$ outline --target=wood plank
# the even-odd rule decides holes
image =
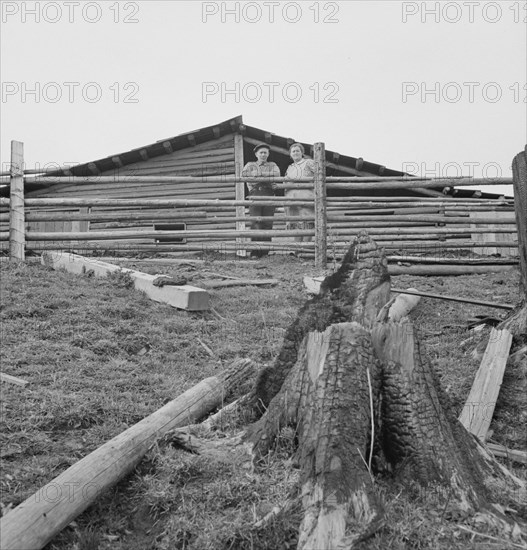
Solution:
[[[506,329],[498,330],[493,328],[490,334],[489,341],[481,363],[475,377],[473,385],[461,414],[459,420],[467,430],[483,441],[485,441],[492,418],[502,381],[505,368],[507,362],[512,341],[512,334]]]
[[[91,270],[95,276],[103,276],[120,271],[127,274],[132,278],[135,288],[144,292],[151,299],[158,302],[166,303],[176,308],[191,311],[198,311],[207,310],[209,306],[209,294],[203,289],[188,285],[176,287],[172,286],[160,287],[153,285],[155,276],[132,270],[122,268],[116,265],[80,256],[75,254],[65,253],[44,252],[42,256],[42,264],[57,269],[63,268],[69,272],[81,275]]]
[[[9,225],[10,259],[13,261],[24,261],[25,257],[25,223],[24,200],[24,179],[23,175],[24,157],[24,148],[23,143],[13,140],[11,144],[10,190],[10,221]]]
[[[3,373],[0,372],[0,380],[6,382],[10,383],[24,387],[28,385],[30,383],[29,382],[25,380],[18,377],[17,377]]]

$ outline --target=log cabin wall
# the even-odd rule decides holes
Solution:
[[[99,173],[98,175],[119,177],[132,176],[235,176],[234,133],[219,138],[162,155],[149,158],[146,150],[143,156],[144,160]],[[91,184],[60,184],[44,189],[27,193],[26,198],[57,198],[160,199],[235,199],[235,185],[231,183],[139,183],[118,181],[114,184],[95,183]],[[220,218],[234,218],[235,208],[225,208],[221,210],[211,207],[169,209],[150,209],[142,211],[155,214],[166,213],[166,219],[119,221],[106,220],[94,222],[43,221],[27,222],[29,231],[41,232],[70,231],[108,231],[134,228],[148,230],[165,228],[170,229],[235,229],[235,221],[224,221]],[[218,223],[207,223],[204,218],[193,220],[180,219],[181,213],[190,209],[194,211],[198,210]],[[116,212],[115,208],[99,208],[92,208],[90,212]],[[136,240],[125,241],[130,243],[156,244],[151,239]],[[138,213],[142,209],[119,209],[122,211]],[[71,209],[53,209],[70,212]]]

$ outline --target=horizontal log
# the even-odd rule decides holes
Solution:
[[[215,232],[205,231],[182,230],[184,231],[135,231],[89,232],[43,232],[27,231],[26,240],[40,241],[61,240],[76,240],[80,241],[89,240],[128,239],[140,238],[145,239],[203,237],[213,237],[220,239],[242,237],[269,237],[314,236],[314,230],[265,230],[219,231]],[[429,229],[424,227],[405,227],[401,228],[390,228],[389,237],[408,235],[417,235],[421,237],[428,235],[459,235],[481,233],[488,233],[489,229],[484,227],[464,228],[456,228],[434,227]],[[356,235],[361,231],[361,227],[340,229],[333,233],[340,236],[347,236]],[[493,228],[491,233],[503,233],[516,234],[515,229],[501,228]],[[383,228],[370,228],[368,232],[372,235],[386,235],[387,231]],[[363,228],[368,228],[366,223]]]
[[[112,486],[135,468],[152,445],[171,430],[196,421],[222,404],[225,398],[242,380],[250,375],[253,369],[250,360],[237,361],[226,373],[205,379],[162,407],[152,414],[112,439],[73,465],[0,519],[0,549],[5,550],[40,550],[60,531],[89,506],[107,489]],[[47,493],[55,498],[46,498]]]
[[[402,179],[387,181],[365,182],[355,182],[351,181],[339,182],[327,182],[326,189],[337,189],[353,191],[378,190],[399,189],[422,189],[443,187],[478,186],[512,185],[512,178],[495,178],[451,179],[448,178],[425,181],[406,180]],[[313,184],[303,183],[276,183],[276,189],[311,189]]]
[[[145,212],[118,210],[103,212],[94,211],[90,213],[81,213],[74,211],[66,211],[60,210],[45,212],[27,210],[25,217],[26,221],[100,221],[109,220],[114,221],[137,220],[176,219],[186,220],[201,218],[211,218],[206,211],[168,210],[164,209],[153,212]],[[467,213],[466,217],[450,215],[442,216],[437,215],[425,216],[418,214],[407,214],[399,213],[399,210],[374,210],[366,216],[364,210],[360,211],[347,211],[345,215],[327,215],[327,222],[392,221],[412,221],[440,223],[466,223],[475,221],[479,223],[515,224],[515,218],[512,212],[510,218],[480,218],[471,221]],[[259,217],[246,216],[229,218],[229,221],[273,221],[279,219],[290,221],[307,221],[314,220],[314,216],[306,217],[289,217],[277,213],[275,216]],[[9,222],[9,213],[0,213],[0,222]],[[431,210],[430,214],[435,214],[437,209],[421,209],[425,210]]]
[[[119,189],[114,188],[109,189],[102,186],[88,191],[71,189],[66,188],[46,193],[38,194],[34,193],[28,194],[27,198],[54,198],[58,196],[65,199],[73,198],[91,199],[89,198],[122,199],[146,200],[155,199],[166,200],[179,198],[186,199],[196,198],[197,199],[210,199],[234,198],[234,187],[224,185],[211,188],[210,186],[198,187],[193,186],[183,190],[173,186],[147,188],[143,185],[140,189],[131,189],[127,188]]]
[[[395,293],[402,293],[424,297],[464,303],[489,307],[493,307],[502,309],[511,310],[516,306],[509,304],[499,303],[477,300],[466,298],[430,293],[413,289],[404,290],[393,288],[390,290]]]
[[[186,244],[179,244],[129,243],[122,241],[88,241],[78,242],[58,241],[39,241],[26,243],[26,250],[31,251],[58,250],[109,251],[146,251],[160,253],[168,252],[203,251],[209,251],[215,247],[218,251],[249,249],[258,249],[263,245],[274,250],[286,250],[300,247],[309,249],[314,247],[313,242],[304,242],[300,243],[292,241],[282,244],[278,241],[247,242],[239,245],[231,241],[205,241]],[[472,249],[492,247],[509,248],[517,246],[517,242],[494,242],[480,243],[473,241],[405,240],[396,240],[379,238],[375,240],[378,245],[386,249],[393,250],[416,251],[420,253],[430,253],[436,255],[442,251]],[[328,251],[341,253],[349,248],[349,241],[338,241],[328,244]],[[0,241],[0,250],[6,251],[10,248],[8,242]]]
[[[481,266],[467,265],[415,265],[409,266],[389,265],[388,270],[391,275],[404,275],[402,274],[421,276],[435,276],[458,275],[468,275],[486,273],[497,273],[515,270],[516,266],[490,265]]]
[[[471,258],[461,257],[463,258],[447,257],[414,256],[406,255],[389,255],[386,259],[390,262],[428,263],[441,264],[461,264],[466,265],[495,264],[502,264],[517,265],[519,261],[517,258],[498,258],[494,257],[484,258]],[[510,247],[510,242],[506,244]]]
[[[381,177],[376,178],[367,176],[365,181],[363,177],[338,177],[326,178],[326,188],[343,188],[362,191],[369,189],[375,190],[386,189],[445,187],[461,186],[512,185],[512,178],[484,178],[464,177],[452,178],[448,177],[442,178],[419,178],[391,177],[387,178]],[[40,183],[46,185],[65,182],[78,184],[93,183],[160,182],[191,183],[199,179],[203,182],[208,181],[224,181],[230,183],[236,183],[240,181],[253,182],[271,182],[279,185],[304,184],[310,184],[314,181],[309,178],[289,178],[283,177],[265,178],[251,177],[239,178],[231,177],[227,179],[221,176],[208,178],[193,178],[173,176],[106,176],[102,175],[85,177],[66,176],[52,177],[28,176],[23,179],[28,183]]]
[[[124,211],[96,212],[81,214],[77,212],[65,212],[61,211],[51,212],[45,212],[27,211],[25,217],[26,221],[64,221],[68,220],[73,221],[120,221],[171,219],[183,220],[188,219],[203,219],[207,217],[206,211],[190,211],[176,210],[178,211],[154,212],[139,212],[135,211],[129,212]],[[0,221],[4,221],[5,214],[0,214]]]
[[[0,381],[9,383],[17,385],[24,387],[28,385],[30,383],[29,382],[25,380],[15,376],[10,375],[3,373],[0,372]]]
[[[146,183],[128,184],[126,186],[118,187],[108,186],[107,184],[87,185],[82,187],[70,185],[37,191],[33,191],[27,195],[30,197],[47,196],[53,197],[59,194],[65,198],[69,196],[73,197],[77,196],[86,198],[97,193],[109,198],[113,195],[124,198],[126,194],[135,197],[135,193],[148,194],[156,192],[160,193],[175,192],[186,192],[189,194],[195,192],[207,192],[235,189],[232,184],[219,183],[193,184],[150,184]]]
[[[143,199],[139,200],[129,199],[84,199],[80,198],[72,199],[53,199],[49,198],[37,199],[26,198],[24,202],[26,207],[58,207],[63,206],[76,207],[97,206],[130,207],[155,208],[186,207],[201,207],[205,206],[214,207],[228,207],[262,205],[279,206],[286,206],[290,205],[301,206],[312,206],[314,201],[296,200],[286,199],[279,197],[263,201],[256,201],[252,199],[246,200],[194,199]]]

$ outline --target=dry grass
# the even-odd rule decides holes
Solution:
[[[51,271],[39,265],[0,265],[2,288],[0,304],[2,371],[29,380],[28,388],[2,384],[1,451],[1,504],[8,511],[79,459],[205,377],[228,365],[237,357],[249,357],[261,365],[271,362],[278,351],[284,331],[305,299],[301,276],[314,273],[313,266],[294,258],[269,257],[259,262],[210,263],[202,267],[136,266],[143,271],[184,276],[198,286],[205,270],[243,277],[279,278],[278,287],[227,288],[211,292],[214,312],[188,313],[149,301],[145,296],[130,289],[128,279],[120,275],[104,280]],[[242,462],[220,463],[168,447],[154,447],[133,474],[101,496],[96,503],[50,543],[49,550],[240,549],[295,548],[300,513],[295,505],[260,528],[254,525],[274,507],[283,505],[294,492],[298,475],[289,458],[294,445],[292,435],[285,431],[275,451],[255,473]],[[497,549],[514,548],[507,543],[472,535],[456,526],[462,518],[448,517],[440,494],[432,488],[423,492],[410,484],[398,487],[389,479],[377,479],[377,486],[386,504],[388,525],[363,548]],[[412,315],[419,332],[425,355],[431,360],[459,413],[480,362],[469,355],[478,341],[459,344],[468,338],[466,320],[476,314],[504,315],[500,310],[423,299]],[[438,278],[400,276],[393,285],[511,303],[518,301],[518,276],[514,273]],[[507,369],[493,424],[493,441],[526,451],[525,431],[527,371]],[[521,477],[526,478],[526,468],[507,464]],[[212,358],[199,342],[198,337],[215,353]]]

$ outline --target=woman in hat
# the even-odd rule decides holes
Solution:
[[[242,172],[242,177],[258,177],[271,179],[280,176],[280,170],[276,163],[269,161],[270,147],[266,144],[259,144],[253,149],[257,160],[246,164]],[[248,198],[266,196],[274,196],[275,186],[276,184],[272,182],[257,183],[247,182],[249,193]],[[275,206],[253,205],[249,207],[249,215],[252,217],[274,217]],[[273,226],[273,220],[251,221],[251,229],[258,230],[271,230]],[[268,250],[252,250],[251,256],[261,257],[268,254]],[[272,241],[271,237],[251,238],[252,241]]]
[[[285,198],[302,199],[313,202],[312,206],[290,206],[286,208],[286,213],[288,217],[310,218],[310,220],[303,220],[296,222],[290,220],[287,224],[287,229],[314,229],[314,189],[285,189]],[[316,165],[314,161],[304,157],[305,151],[303,145],[299,143],[295,143],[290,146],[289,152],[293,162],[286,171],[285,178],[289,179],[314,178]],[[312,241],[312,236],[299,236],[294,238],[295,241]]]

